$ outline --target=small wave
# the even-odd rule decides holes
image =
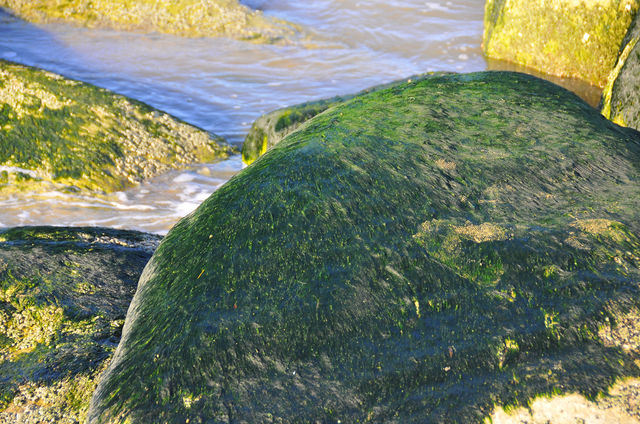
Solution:
[[[449,8],[439,3],[431,2],[426,2],[425,5],[427,8],[427,10],[439,11],[443,11],[448,12],[451,10]],[[447,3],[450,4],[452,3]]]
[[[26,174],[32,177],[33,178],[38,178],[39,176],[37,172],[35,171],[17,167],[0,165],[0,172],[5,171],[9,173],[21,173]]]
[[[184,202],[177,205],[176,210],[179,216],[185,216],[194,211],[200,204],[201,203],[189,202]]]
[[[156,210],[156,208],[150,205],[141,205],[137,204],[129,205],[125,205],[114,202],[110,204],[116,209],[126,211],[130,210],[141,211],[151,211]]]
[[[195,175],[193,175],[188,173],[185,173],[181,174],[177,177],[173,179],[174,182],[179,183],[183,183],[192,181],[196,178]]]

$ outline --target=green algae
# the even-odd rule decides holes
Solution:
[[[496,247],[492,242],[503,241],[507,239],[507,230],[492,223],[483,223],[479,225],[474,225],[470,223],[460,226],[441,220],[432,220],[422,224],[420,231],[414,235],[420,245],[425,247],[429,253],[443,264],[453,269],[460,277],[482,284],[493,284],[498,282],[504,271],[501,258]]]
[[[614,67],[621,43],[640,5],[637,0],[589,0],[585,1],[561,0],[550,2],[539,1],[523,3],[511,0],[487,0],[485,7],[483,50],[487,57],[517,63],[553,75],[583,79],[595,86],[604,87],[609,73]]]
[[[0,423],[41,422],[75,423],[84,421],[91,394],[119,339],[126,311],[135,290],[138,277],[159,241],[158,236],[130,231],[89,228],[38,227],[23,227],[3,231],[0,235],[0,376]]]
[[[636,16],[633,24],[629,30],[622,45],[616,66],[611,72],[603,93],[600,107],[603,115],[617,124],[633,128],[640,129],[640,102],[637,94],[640,89],[640,47],[637,43],[640,39],[640,17]]]
[[[253,123],[244,141],[242,148],[242,160],[247,165],[253,163],[256,159],[291,133],[297,130],[307,121],[317,115],[356,96],[402,84],[420,77],[415,76],[409,78],[381,85],[367,89],[355,94],[340,96],[308,102],[297,105],[276,110],[261,116]]]
[[[227,157],[232,149],[219,138],[175,119],[146,105],[88,84],[70,80],[41,70],[0,60],[0,178],[0,193],[5,194],[27,190],[52,190],[106,192],[121,190],[162,172],[197,162],[208,162]]]
[[[118,350],[96,389],[88,417],[88,423],[150,422],[481,422],[498,405],[525,405],[540,395],[577,392],[593,398],[622,378],[640,375],[636,361],[639,349],[626,349],[613,329],[640,306],[640,185],[640,133],[608,122],[597,111],[566,90],[533,77],[513,73],[491,72],[427,77],[357,97],[315,116],[236,176],[169,232],[148,264],[129,311]]]
[[[210,37],[225,36],[257,43],[289,43],[294,42],[301,37],[301,28],[289,22],[264,15],[259,11],[253,10],[235,0],[63,0],[0,0],[0,7],[6,7],[18,16],[26,20],[37,23],[61,21],[89,27],[106,27],[119,30],[143,32],[158,32],[190,37]]]

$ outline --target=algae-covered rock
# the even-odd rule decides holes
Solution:
[[[63,0],[0,0],[0,7],[5,7],[23,19],[38,23],[62,21],[89,27],[104,27],[128,31],[166,33],[189,37],[207,37],[226,36],[238,39],[264,43],[291,42],[300,36],[300,27],[286,21],[266,16],[259,11],[253,10],[235,0]]]
[[[230,180],[168,233],[145,269],[126,319],[121,342],[92,399],[88,423],[204,422],[391,422],[404,423],[481,422],[498,405],[524,405],[541,394],[577,392],[592,398],[622,377],[638,376],[638,344],[625,342],[621,323],[637,323],[640,294],[640,133],[608,122],[597,111],[566,90],[533,77],[512,73],[432,76],[357,97],[316,116]]]
[[[307,121],[317,115],[356,96],[395,86],[420,77],[416,76],[410,78],[381,85],[367,89],[355,94],[340,96],[308,102],[276,110],[263,115],[253,123],[243,143],[242,150],[242,159],[245,164],[250,164],[289,134],[295,131]]]
[[[0,60],[0,194],[23,190],[78,189],[100,192],[110,192],[120,190],[170,169],[198,162],[212,161],[229,156],[231,148],[220,139],[141,103],[88,84],[63,78],[58,75],[22,65]]]
[[[143,268],[160,240],[158,236],[138,232],[93,228],[24,227],[2,231],[0,235],[0,423],[75,423],[84,421],[92,391],[97,383],[97,377],[103,371],[119,340],[126,312]]]
[[[601,107],[604,116],[621,125],[640,129],[640,46],[638,42],[640,38],[640,15],[637,15],[623,43],[617,64],[610,74],[608,82],[603,92]]]
[[[561,0],[545,1],[487,0],[485,6],[483,49],[486,55],[491,58],[505,60],[527,66],[552,75],[580,78],[600,87],[605,85],[609,73],[615,65],[619,48],[628,28],[640,5],[639,0]]]
[[[259,117],[252,125],[243,143],[242,150],[242,158],[244,163],[248,165],[252,163],[259,157],[289,134],[297,129],[305,122],[320,113],[354,96],[337,96],[332,98],[308,102],[302,104],[273,111]]]

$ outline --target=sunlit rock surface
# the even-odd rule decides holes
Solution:
[[[576,423],[593,424],[635,424],[640,423],[640,379],[630,379],[615,384],[604,396],[590,399],[578,394],[542,396],[538,397],[525,407],[509,408],[505,410],[500,408],[485,422],[493,424],[572,424]]]
[[[0,195],[27,190],[34,191],[57,190],[101,193],[121,190],[165,171],[198,162],[209,162],[228,157],[232,150],[223,140],[142,103],[88,84],[67,79],[61,76],[34,68],[0,60]]]
[[[603,87],[606,83],[608,75],[615,65],[621,43],[640,5],[639,0],[563,0],[545,1],[487,0],[485,6],[483,49],[488,58],[505,60],[526,66],[553,75],[578,78],[587,81],[593,85]]]
[[[640,130],[640,46],[638,42],[640,38],[640,16],[637,16],[623,43],[616,66],[609,76],[608,83],[604,90],[601,105],[603,115],[621,125],[628,126]]]
[[[300,27],[291,23],[264,15],[259,11],[253,10],[235,0],[67,0],[63,2],[55,0],[0,0],[0,7],[4,7],[26,20],[38,23],[57,21],[63,21],[90,27],[105,27],[127,31],[168,33],[189,37],[209,37],[224,36],[261,43],[281,43],[292,42],[300,38]]]

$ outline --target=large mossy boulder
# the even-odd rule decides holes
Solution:
[[[236,0],[63,0],[0,0],[0,7],[4,7],[24,19],[32,22],[41,23],[62,21],[89,27],[104,27],[128,31],[166,33],[189,37],[209,37],[224,36],[261,43],[283,43],[295,41],[300,35],[300,27],[286,21],[266,16],[259,11],[253,10]]]
[[[610,71],[614,68],[621,43],[640,5],[639,0],[556,0],[552,1],[536,0],[527,1],[507,0],[487,0],[485,6],[483,49],[488,58],[504,60],[526,66],[553,75],[578,78],[600,87],[605,85]]]
[[[91,396],[99,375],[105,368],[119,340],[125,315],[143,268],[160,241],[160,237],[139,232],[94,228],[24,227],[0,231],[0,423],[46,423],[70,424],[84,421]]]
[[[485,73],[433,76],[359,96],[314,117],[223,186],[169,232],[146,267],[128,313],[121,342],[92,399],[88,423],[331,422],[479,422],[498,405],[525,405],[538,395],[562,392],[596,396],[622,377],[639,376],[637,343],[625,341],[619,325],[635,319],[640,299],[640,133],[613,124],[573,94],[541,79],[514,73]]]
[[[640,38],[640,15],[637,15],[623,43],[617,64],[609,76],[609,80],[603,92],[601,103],[601,109],[604,116],[621,125],[640,129],[640,46],[638,42]]]
[[[146,105],[89,84],[67,79],[55,74],[34,68],[0,60],[0,194],[29,190],[81,190],[99,193],[121,190],[165,171],[197,162],[207,162],[227,157],[233,151],[221,138],[189,125]]]

